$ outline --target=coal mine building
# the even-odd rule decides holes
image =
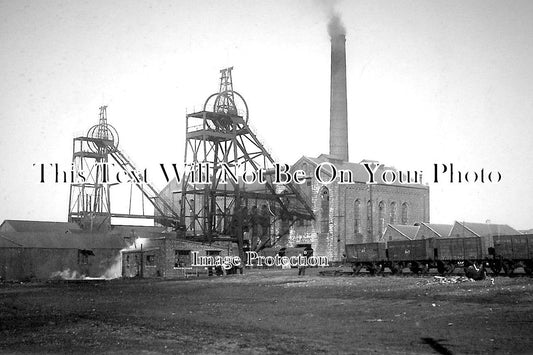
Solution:
[[[193,252],[200,256],[207,256],[214,257],[219,256],[238,255],[238,251],[233,249],[237,246],[233,243],[217,242],[210,244],[206,244],[181,238],[177,238],[175,233],[169,233],[157,238],[143,238],[137,239],[133,245],[122,251],[122,273],[123,277],[136,277],[147,278],[154,277],[175,278],[197,276],[204,274],[208,274],[214,270],[204,266],[194,266]]]
[[[0,276],[2,280],[10,281],[14,280],[21,281],[42,280],[56,277],[67,278],[74,278],[83,276],[92,277],[102,277],[111,270],[120,259],[120,251],[128,245],[127,241],[119,234],[95,233],[82,232],[77,225],[60,222],[16,221],[9,220],[4,222],[0,227]]]

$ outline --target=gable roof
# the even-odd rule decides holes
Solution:
[[[423,224],[441,237],[448,237],[453,227],[453,225],[449,224],[440,224],[426,223],[422,222],[421,224]]]
[[[379,239],[382,240],[386,239],[386,235],[388,230],[391,229],[397,232],[402,236],[409,240],[414,240],[419,230],[419,226],[403,225],[396,225],[388,224],[387,227],[384,232],[383,235],[381,235]]]
[[[0,248],[10,248],[23,247],[23,245],[18,243],[17,242],[10,239],[8,237],[1,234],[0,235]]]
[[[331,163],[338,170],[348,170],[352,172],[354,182],[359,182],[368,183],[370,179],[369,173],[363,163],[376,164],[376,161],[364,160],[359,163],[348,162],[340,160],[327,154],[322,154],[315,158],[309,157],[303,157],[298,160],[297,163],[306,159],[316,165],[327,162]],[[382,164],[374,173],[374,177],[377,184],[381,184],[395,186],[422,188],[429,188],[425,185],[421,184],[413,184],[401,183],[397,180],[393,183],[385,183],[381,177],[384,170],[392,170],[397,172],[398,170],[392,167],[389,167]],[[329,169],[325,168],[322,172],[330,176]]]
[[[67,233],[73,231],[77,231],[82,230],[78,224],[70,222],[62,222],[42,221],[20,220],[5,220],[0,226],[0,231],[11,232],[11,231],[20,232],[48,232]]]
[[[393,225],[389,224],[390,227],[396,230],[409,239],[415,239],[417,233],[419,229],[419,226],[401,225]]]
[[[471,231],[475,234],[479,236],[506,235],[517,235],[521,234],[521,233],[508,225],[504,224],[475,223],[469,222],[455,222],[462,226],[463,226]]]

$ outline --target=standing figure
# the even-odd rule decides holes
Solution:
[[[298,275],[301,276],[305,276],[305,272],[306,268],[308,252],[306,248],[303,252],[303,255],[301,254],[298,255],[298,263],[299,261],[298,268]]]

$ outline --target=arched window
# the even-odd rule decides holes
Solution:
[[[367,232],[369,237],[371,238],[372,236],[373,231],[372,220],[372,201],[369,200],[367,203]]]
[[[360,233],[361,214],[361,210],[360,201],[358,198],[354,203],[354,233]]]
[[[308,175],[308,165],[305,161],[303,164],[302,162],[302,169],[300,169],[304,171],[306,176]]]
[[[405,225],[408,224],[408,205],[405,201],[402,205],[402,211],[401,224]]]
[[[392,202],[390,205],[390,216],[389,223],[392,224],[396,224],[396,213],[397,215],[396,206],[396,202]]]
[[[310,176],[311,176],[309,169],[308,163],[304,162],[301,169],[305,172],[305,184],[301,185],[302,190],[310,202],[311,192],[312,187],[311,189],[312,184]]]
[[[384,220],[385,209],[385,205],[383,201],[380,201],[378,205],[378,238],[382,238],[381,237],[384,231],[385,219]]]
[[[325,187],[321,189],[320,194],[320,201],[321,205],[320,212],[321,217],[320,230],[321,233],[328,233],[329,231],[329,190]]]

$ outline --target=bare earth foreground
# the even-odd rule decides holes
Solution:
[[[245,275],[237,275],[184,280],[125,280],[73,283],[8,284],[0,286],[0,352],[5,353],[149,353],[377,353],[388,354],[405,353],[478,354],[495,353],[533,353],[533,279],[526,277],[497,277],[493,286],[489,280],[451,284],[432,283],[432,277],[386,277],[350,276],[322,277],[317,275],[317,269],[307,269],[307,276],[297,277],[297,270],[247,270]]]

